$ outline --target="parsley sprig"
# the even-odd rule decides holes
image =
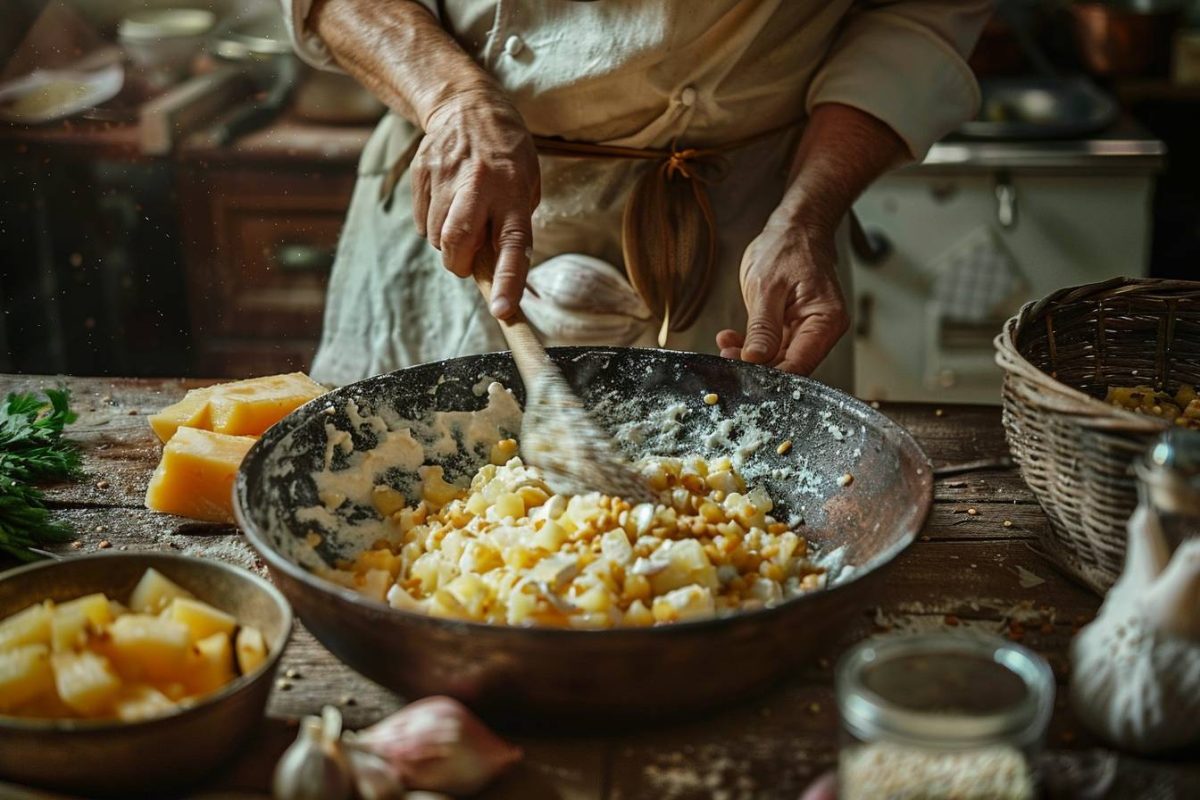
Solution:
[[[80,476],[80,454],[74,443],[62,437],[63,427],[77,418],[69,408],[69,390],[46,390],[45,401],[34,394],[9,394],[0,409],[0,552],[24,561],[34,560],[38,555],[31,548],[47,543],[68,540],[73,534],[68,524],[52,520],[45,506],[43,493],[32,482],[69,479]]]

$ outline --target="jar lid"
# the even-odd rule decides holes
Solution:
[[[1052,711],[1055,685],[1052,671],[1046,661],[1028,649],[998,637],[967,634],[930,634],[884,637],[863,642],[843,657],[837,669],[837,697],[842,720],[848,731],[864,741],[887,740],[947,749],[964,749],[1001,741],[1024,747],[1041,739]]]
[[[1200,514],[1200,432],[1176,428],[1163,433],[1147,451],[1141,461],[1135,463],[1135,470],[1142,483],[1150,489],[1151,500],[1155,506],[1167,512],[1195,514]]]

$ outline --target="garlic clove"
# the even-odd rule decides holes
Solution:
[[[406,787],[442,792],[457,796],[475,794],[523,756],[521,751],[498,737],[458,701],[445,697],[430,697],[413,703],[373,726],[357,733],[350,740],[354,748],[367,750],[383,758]]]
[[[383,757],[369,750],[355,746],[349,741],[346,750],[352,769],[354,781],[359,800],[404,800],[407,796],[401,779]]]
[[[302,722],[297,740],[286,750],[276,767],[273,782],[273,793],[275,800],[351,800],[353,789],[350,764],[340,744],[341,726],[341,715],[335,708],[326,707],[321,717],[307,717]]]

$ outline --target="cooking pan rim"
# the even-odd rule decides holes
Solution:
[[[887,567],[916,541],[933,507],[933,464],[912,433],[860,399],[807,376],[788,374],[789,379],[818,386],[820,391],[831,391],[843,396],[843,402],[864,416],[883,422],[879,427],[898,439],[895,443],[901,452],[907,450],[920,462],[920,482],[924,490],[914,499],[919,508],[904,536],[870,560],[871,568],[855,564],[853,575],[833,586],[797,596],[760,609],[663,625],[617,627],[597,629],[543,626],[521,626],[452,619],[395,608],[316,576],[275,549],[242,507],[249,483],[247,465],[264,458],[266,451],[291,431],[285,424],[334,393],[348,392],[360,384],[416,369],[499,356],[512,356],[508,349],[424,363],[373,376],[337,388],[297,409],[271,428],[249,449],[238,471],[233,488],[233,508],[236,524],[272,571],[277,570],[311,590],[328,595],[369,613],[388,615],[405,623],[476,635],[497,636],[519,635],[563,639],[641,637],[683,636],[717,629],[748,620],[765,621],[791,610],[808,599],[849,588]],[[717,355],[653,348],[598,346],[547,347],[548,354],[567,360],[574,356],[637,351],[686,355],[691,361],[726,362],[731,360]],[[778,372],[774,368],[747,362],[734,362],[739,369]]]

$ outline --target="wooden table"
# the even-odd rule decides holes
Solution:
[[[688,724],[633,731],[617,737],[519,741],[528,753],[524,764],[484,794],[486,798],[589,800],[687,800],[699,798],[795,800],[811,779],[835,763],[839,735],[829,658],[822,658],[786,685],[743,707]],[[887,631],[932,631],[959,627],[995,632],[1020,641],[1043,654],[1054,667],[1064,699],[1070,637],[1097,611],[1100,599],[1064,578],[1034,551],[1035,538],[1048,522],[1014,469],[992,467],[937,479],[933,511],[920,539],[890,569],[886,596],[843,634],[830,659],[864,637]],[[143,491],[161,450],[144,417],[177,399],[201,381],[0,376],[0,392],[27,391],[66,384],[80,415],[69,434],[83,446],[86,480],[47,489],[55,514],[75,527],[79,539],[60,548],[68,554],[101,550],[169,550],[224,560],[262,571],[263,564],[235,529],[154,513],[143,508]],[[402,700],[342,665],[299,626],[280,669],[294,675],[290,688],[276,687],[262,732],[242,758],[208,788],[267,790],[274,761],[294,736],[296,719],[329,704],[341,704],[349,726],[364,726],[399,707]],[[911,430],[937,467],[1004,458],[1007,453],[997,407],[888,404],[882,411]],[[1149,762],[1120,757],[1119,785],[1110,796],[1200,797],[1200,766],[1182,760]],[[1049,748],[1076,753],[1096,747],[1060,698],[1049,733]]]

